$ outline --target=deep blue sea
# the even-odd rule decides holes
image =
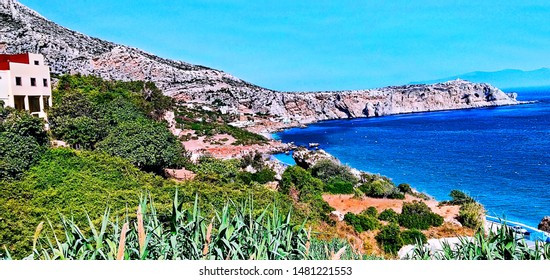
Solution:
[[[518,100],[538,100],[538,103],[512,106],[412,114],[361,119],[328,121],[310,125],[306,128],[295,128],[273,135],[284,142],[294,142],[298,145],[306,145],[311,142],[320,143],[323,149],[340,159],[344,163],[361,170],[388,176],[397,184],[406,182],[418,190],[429,194],[439,200],[446,200],[451,190],[458,189],[467,192],[485,206],[489,215],[501,217],[536,227],[544,216],[550,216],[550,88],[510,89],[518,93]],[[280,159],[288,162],[288,156],[280,155]]]

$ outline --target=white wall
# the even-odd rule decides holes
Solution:
[[[51,84],[49,73],[49,67],[43,65],[43,59],[41,65],[35,66],[33,63],[34,60],[31,57],[30,64],[31,65],[15,63],[10,63],[10,79],[11,87],[13,95],[24,95],[37,96],[44,95],[51,96]],[[22,81],[22,86],[16,86],[16,77],[21,77]],[[31,82],[30,78],[36,78],[36,86],[31,86]],[[48,87],[44,87],[43,83],[43,79],[47,79],[48,83]]]
[[[10,83],[10,79],[9,72],[7,71],[0,71],[0,100],[4,101],[4,106],[12,106],[9,101],[8,96]]]

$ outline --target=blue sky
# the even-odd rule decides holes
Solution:
[[[275,1],[253,0],[158,1],[148,0],[89,0],[77,1],[55,0],[19,0],[49,19],[69,28],[96,37],[139,48],[163,57],[181,60],[222,70],[255,84],[276,90],[327,90],[364,89],[440,78],[473,71],[493,71],[510,68],[528,70],[550,66],[550,1],[519,1],[465,1],[459,0],[417,1],[403,0],[381,1],[341,0],[337,1],[281,0]]]

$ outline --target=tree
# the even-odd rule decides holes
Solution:
[[[332,181],[341,181],[350,182],[353,186],[353,184],[357,183],[357,178],[351,173],[351,169],[347,166],[342,165],[331,160],[325,159],[317,162],[311,169],[311,174],[315,177],[321,179],[325,183],[329,183]]]
[[[7,114],[1,125],[3,127],[0,131],[4,131],[16,134],[21,136],[34,138],[39,145],[43,146],[47,146],[49,143],[49,139],[47,134],[44,128],[44,120],[37,117],[33,116],[29,113],[25,111],[20,111],[12,109],[6,109]]]
[[[180,166],[184,164],[184,149],[178,141],[177,138],[170,133],[163,124],[156,123],[152,121],[144,121],[142,122],[126,122],[110,130],[109,135],[102,141],[97,144],[96,148],[109,154],[127,159],[142,170],[160,173],[164,168]]]
[[[38,161],[40,157],[45,150],[44,146],[39,144],[33,137],[19,135],[12,132],[2,132],[0,135],[0,181],[4,179],[16,179],[20,178],[22,174]]]
[[[378,243],[386,253],[396,254],[399,250],[404,244],[403,240],[400,233],[400,229],[398,225],[391,222],[389,225],[383,227],[379,233],[375,238]]]
[[[280,191],[286,194],[289,194],[291,188],[292,188],[299,192],[299,197],[301,201],[308,200],[310,197],[321,194],[323,190],[323,182],[318,179],[313,177],[309,172],[302,168],[298,166],[291,166],[285,170],[282,176],[282,181]]]
[[[443,224],[443,217],[432,212],[430,208],[422,201],[414,201],[411,203],[404,202],[402,209],[402,212],[399,217],[399,225],[411,229],[427,230],[431,226],[439,226]]]

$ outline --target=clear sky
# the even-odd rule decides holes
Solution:
[[[510,1],[479,0],[475,1],[447,0],[414,1],[410,0],[336,0],[332,1],[288,0],[267,1],[261,0],[184,0],[180,1],[152,0],[85,0],[77,1],[55,0],[19,0],[24,4],[50,19],[70,29],[114,42],[137,47],[160,56],[219,69],[258,85],[277,90],[329,90],[362,89],[434,79],[475,71],[494,71],[509,68],[529,70],[550,66],[550,0],[519,0]]]

